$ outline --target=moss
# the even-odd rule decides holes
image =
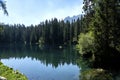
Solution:
[[[0,76],[2,76],[6,78],[8,79],[6,80],[28,80],[26,76],[17,71],[15,71],[11,68],[8,67],[4,65],[0,62]]]
[[[90,70],[83,71],[80,76],[80,80],[113,80],[112,77],[113,76],[105,71],[106,70],[100,69],[88,69]]]

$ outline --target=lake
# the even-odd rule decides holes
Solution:
[[[31,45],[33,46],[27,45],[1,45],[0,48],[0,60],[6,65],[13,68],[14,70],[18,70],[19,71],[27,76],[29,80],[79,80],[80,71],[80,67],[77,64],[78,54],[76,50],[72,47],[61,48],[48,46],[43,47],[36,45]]]

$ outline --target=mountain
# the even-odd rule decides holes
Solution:
[[[64,21],[67,22],[67,20],[70,21],[71,24],[72,20],[76,20],[75,21],[79,18],[81,18],[81,15],[75,15],[77,16],[69,17],[71,16],[65,17]]]

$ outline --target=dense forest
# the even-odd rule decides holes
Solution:
[[[104,56],[108,56],[108,55],[112,57],[114,54],[115,53],[119,53],[120,51],[120,22],[119,24],[120,16],[120,1],[118,0],[84,0],[83,2],[84,6],[83,7],[84,12],[84,16],[80,16],[82,17],[76,21],[74,20],[70,23],[69,21],[65,22],[62,19],[61,21],[56,18],[49,20],[44,21],[46,22],[41,22],[40,24],[36,25],[26,26],[22,24],[16,24],[12,25],[0,24],[0,43],[14,43],[33,44],[40,44],[60,45],[75,44],[78,40],[78,44],[77,46],[80,52],[80,54],[92,53],[96,56],[102,57],[104,54]],[[3,7],[6,14],[8,14],[6,10],[6,7]]]
[[[119,72],[120,68],[120,66],[117,64],[120,63],[120,21],[120,0],[85,0],[83,1],[84,7],[83,5],[84,13],[84,24],[81,26],[84,26],[85,29],[84,32],[82,32],[80,33],[77,47],[79,51],[79,52],[82,56],[83,59],[88,60],[89,63],[92,63],[89,65],[91,68],[92,69],[85,70],[82,72],[80,76],[80,80],[119,80],[120,78],[116,79],[118,78],[113,79],[114,72]],[[111,74],[107,74],[107,70],[109,73],[113,73]],[[88,79],[88,74],[91,77],[89,78]],[[120,73],[115,73],[118,74]]]
[[[70,23],[69,21],[65,22],[62,19],[61,21],[56,18],[53,19],[49,20],[44,21],[46,22],[41,22],[40,24],[36,25],[26,26],[23,24],[19,24],[9,25],[1,24],[1,27],[2,29],[0,33],[0,43],[15,43],[32,44],[42,44],[47,45],[45,44],[50,45],[64,45],[76,43],[78,39],[78,35],[79,35],[82,28],[81,27],[81,22],[79,18],[75,21],[74,19],[73,22]]]
[[[120,22],[119,24],[120,18],[120,1],[118,0],[84,0],[84,5],[83,7],[85,15],[84,16],[85,21],[84,22],[84,28],[86,28],[84,32],[80,33],[77,47],[80,52],[80,54],[84,55],[86,55],[86,53],[88,58],[88,53],[90,57],[90,54],[95,56],[94,57],[95,61],[99,61],[95,64],[99,65],[99,67],[105,65],[103,66],[108,65],[107,67],[118,65],[115,63],[119,61],[120,53]],[[102,63],[103,65],[99,64]],[[114,64],[116,65],[113,65]]]

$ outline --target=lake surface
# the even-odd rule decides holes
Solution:
[[[19,71],[27,76],[29,80],[79,80],[80,71],[80,67],[77,65],[78,53],[72,48],[74,47],[68,48],[63,48],[61,49],[54,47],[47,46],[43,48],[39,46],[33,45],[35,46],[17,45],[4,45],[0,46],[0,58],[3,63],[8,66],[13,68],[15,70],[19,70]]]

